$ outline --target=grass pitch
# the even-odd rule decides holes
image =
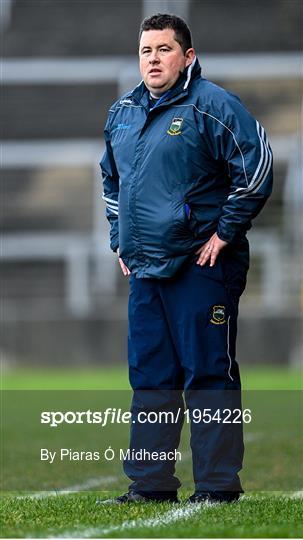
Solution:
[[[191,538],[210,537],[231,538],[260,537],[297,538],[302,536],[302,501],[288,498],[284,496],[262,495],[255,494],[243,499],[239,503],[230,505],[202,506],[191,508],[184,504],[176,505],[165,503],[156,504],[152,503],[123,506],[118,507],[113,505],[103,506],[96,505],[96,498],[107,494],[98,492],[92,493],[53,497],[39,500],[14,500],[6,497],[3,506],[4,523],[2,534],[6,537],[63,537],[96,538],[100,537],[171,538]],[[187,493],[182,493],[183,500]],[[120,493],[116,491],[112,495]]]
[[[39,441],[40,433],[24,427],[22,411],[30,411],[34,406],[30,399],[24,399],[25,390],[107,390],[109,396],[111,389],[128,389],[126,370],[120,369],[72,372],[56,370],[44,371],[11,371],[3,376],[3,389],[20,391],[22,404],[16,399],[7,420],[4,414],[4,425],[8,427],[8,439],[11,449],[2,448],[2,463],[8,468],[4,478],[9,483],[1,498],[1,536],[5,538],[14,537],[70,537],[89,538],[108,537],[161,538],[212,537],[227,538],[238,537],[299,538],[303,536],[303,500],[302,445],[302,402],[299,398],[299,391],[302,387],[302,374],[282,368],[263,368],[242,369],[243,388],[259,391],[245,394],[244,399],[253,404],[256,411],[257,423],[246,428],[246,452],[242,480],[246,492],[239,503],[228,505],[186,505],[185,500],[192,492],[191,462],[188,444],[188,427],[185,427],[182,448],[186,457],[177,467],[177,474],[184,484],[179,493],[181,504],[155,503],[122,506],[106,505],[96,505],[96,499],[111,498],[127,490],[128,480],[123,476],[121,464],[114,463],[105,465],[98,463],[67,465],[61,464],[59,469],[45,468],[38,475],[35,461],[30,459],[31,440]],[[83,433],[81,442],[89,447],[100,431]],[[79,431],[69,426],[69,434],[72,445],[79,443]],[[27,492],[15,489],[23,475],[29,486]],[[123,433],[119,431],[110,433],[114,444],[116,438],[127,437],[128,426]],[[7,456],[14,453],[19,446],[21,452],[18,459],[10,463]],[[27,461],[23,460],[21,450],[22,440],[27,452]],[[14,418],[17,423],[9,422]],[[58,440],[61,434],[57,431]]]

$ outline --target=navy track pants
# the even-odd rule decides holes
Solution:
[[[130,448],[133,452],[144,449],[150,452],[171,452],[178,448],[183,421],[184,398],[189,411],[217,410],[241,408],[241,388],[239,370],[235,357],[235,348],[239,299],[245,287],[247,269],[233,258],[225,254],[219,256],[214,267],[206,266],[200,268],[193,259],[177,275],[168,279],[149,279],[130,277],[129,315],[129,378],[134,392],[131,409],[133,421],[131,425]],[[238,473],[242,467],[244,449],[242,423],[230,424],[219,422],[204,423],[191,421],[191,443],[195,491],[242,491]],[[170,459],[139,459],[132,454],[124,462],[124,473],[132,480],[131,489],[138,491],[176,491],[181,484],[175,473],[175,461]],[[136,420],[141,411],[174,411],[176,420],[171,423],[141,423]]]

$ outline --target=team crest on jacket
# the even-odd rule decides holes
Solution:
[[[218,325],[223,324],[226,322],[225,310],[225,306],[217,305],[216,305],[212,307],[212,317],[210,321],[211,323],[216,324]]]
[[[183,122],[183,118],[174,118],[171,123],[169,129],[167,130],[167,134],[172,135],[172,136],[179,135],[183,132],[181,132],[181,127]]]

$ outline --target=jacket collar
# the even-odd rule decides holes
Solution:
[[[185,69],[180,75],[177,81],[173,87],[168,92],[166,98],[162,101],[163,104],[187,94],[190,86],[193,80],[201,77],[201,67],[199,63],[198,58],[195,56],[192,63],[188,66]],[[134,88],[130,95],[137,101],[142,103],[147,108],[148,101],[149,91],[145,85],[143,80]]]

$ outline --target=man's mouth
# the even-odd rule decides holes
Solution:
[[[157,74],[161,73],[161,70],[157,68],[153,68],[153,69],[149,71],[149,74]]]

